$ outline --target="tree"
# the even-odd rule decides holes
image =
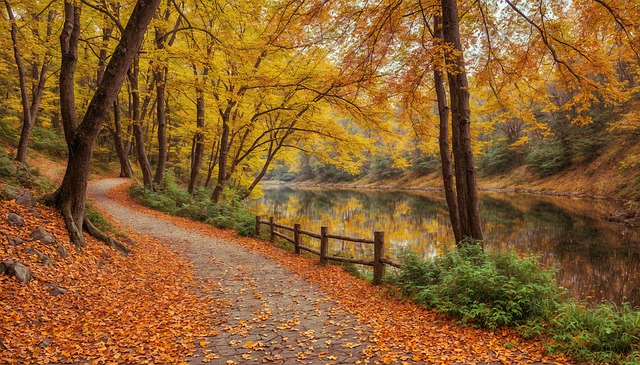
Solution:
[[[452,150],[454,156],[458,213],[458,217],[451,217],[452,222],[459,220],[461,237],[468,237],[478,240],[483,240],[479,211],[474,157],[472,148],[470,123],[471,122],[469,102],[470,94],[460,37],[458,7],[456,0],[442,0],[442,16],[443,40],[451,49],[445,57],[450,67],[446,68],[449,84],[450,108],[452,131]],[[443,157],[443,166],[446,161]]]
[[[119,42],[108,63],[103,76],[87,108],[81,123],[77,124],[74,98],[73,81],[78,54],[77,50],[80,33],[80,7],[72,2],[65,2],[65,21],[60,39],[63,58],[60,74],[60,94],[62,119],[69,151],[67,167],[62,183],[52,197],[63,216],[72,241],[76,246],[84,246],[83,228],[112,245],[117,245],[122,249],[127,249],[116,241],[101,234],[86,217],[86,196],[90,162],[96,139],[109,114],[109,111],[140,48],[149,23],[159,5],[160,0],[138,0],[133,10]]]
[[[14,10],[8,0],[4,0],[5,6],[11,26],[11,31],[10,31],[15,61],[18,71],[19,85],[22,108],[22,127],[16,155],[16,161],[26,165],[27,149],[32,130],[35,124],[46,83],[47,75],[52,58],[52,54],[48,49],[41,55],[35,57],[29,64],[31,71],[30,76],[21,53],[18,38],[18,26],[14,14]],[[35,26],[32,30],[34,38],[33,42],[41,42],[47,44],[52,37],[53,31],[53,23],[55,19],[56,13],[52,8],[47,13],[45,36],[37,40],[40,32],[37,27],[40,22],[39,15],[34,16],[33,22]],[[31,94],[29,94],[29,78],[33,78],[33,84],[31,88]]]

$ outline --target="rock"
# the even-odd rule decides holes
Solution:
[[[45,338],[40,342],[38,346],[43,349],[44,349],[50,346],[53,342],[51,339],[47,338]]]
[[[31,207],[30,210],[34,217],[39,219],[43,219],[43,217],[39,211],[34,207]]]
[[[15,200],[17,204],[28,207],[35,206],[35,201],[31,194],[29,190],[22,189],[14,186],[6,186],[2,191],[1,195],[6,199],[11,200]]]
[[[45,266],[49,266],[53,264],[52,260],[46,255],[42,254],[42,253],[35,249],[30,247],[23,248],[23,252],[29,254],[35,254],[38,258]]]
[[[7,221],[9,225],[10,226],[23,226],[24,224],[24,219],[19,215],[15,213],[12,212],[8,214]]]
[[[24,265],[24,264],[10,260],[7,260],[0,263],[0,271],[4,272],[6,275],[15,277],[19,281],[25,283],[29,282],[33,279],[33,275],[29,268]]]
[[[55,238],[41,226],[37,226],[31,234],[31,238],[36,241],[41,241],[42,243],[49,244],[55,244],[56,242]]]
[[[46,291],[53,296],[57,296],[65,294],[68,290],[55,284],[51,283],[44,284],[50,287],[50,289]]]
[[[24,240],[19,237],[7,236],[6,236],[8,244],[11,245],[15,246],[20,245],[24,243]]]
[[[61,244],[58,244],[56,248],[56,249],[61,256],[63,258],[67,258],[68,256],[66,248]]]

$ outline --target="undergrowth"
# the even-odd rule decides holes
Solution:
[[[243,210],[240,200],[231,197],[227,202],[219,204],[213,204],[209,196],[210,192],[203,188],[199,188],[194,195],[190,195],[187,191],[172,184],[168,184],[163,188],[153,191],[148,190],[141,185],[136,184],[131,186],[129,193],[143,205],[169,214],[203,222],[222,229],[234,229],[242,236],[253,236],[255,232],[255,217]]]
[[[27,167],[17,162],[4,151],[4,149],[0,148],[0,180],[6,184],[10,185],[21,186],[32,190],[39,194],[52,191],[55,189],[49,180],[40,176],[39,169]]]
[[[401,253],[400,257],[402,264],[397,276],[389,280],[403,293],[426,307],[454,316],[464,324],[493,329],[503,326],[516,327],[524,337],[541,336],[548,339],[548,351],[561,352],[581,361],[617,363],[637,363],[640,347],[640,312],[626,305],[619,308],[607,302],[593,309],[566,296],[566,290],[556,283],[554,272],[544,268],[533,257],[521,258],[513,252],[484,252],[478,242],[466,241],[460,247],[440,257],[425,261],[412,252]]]

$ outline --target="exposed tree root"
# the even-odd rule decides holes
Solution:
[[[74,245],[81,248],[86,246],[83,235],[82,234],[82,230],[78,228],[75,222],[70,204],[63,204],[59,209],[63,217],[71,240]]]
[[[93,237],[103,242],[108,246],[112,248],[116,249],[120,251],[126,255],[131,253],[131,249],[130,249],[123,243],[119,241],[112,237],[110,237],[105,234],[94,225],[85,214],[84,221],[84,227],[87,233]]]

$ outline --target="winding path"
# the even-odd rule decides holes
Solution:
[[[229,301],[229,306],[217,325],[221,333],[209,339],[208,344],[187,361],[192,364],[208,363],[217,364],[339,364],[374,363],[376,359],[367,359],[361,354],[372,331],[339,306],[317,287],[261,255],[231,242],[181,227],[168,220],[134,210],[106,196],[107,191],[128,181],[124,179],[106,179],[90,183],[89,194],[98,206],[120,224],[122,228],[141,234],[155,237],[170,243],[188,243],[174,246],[181,247],[186,258],[194,263],[196,275],[219,285],[209,295]]]

